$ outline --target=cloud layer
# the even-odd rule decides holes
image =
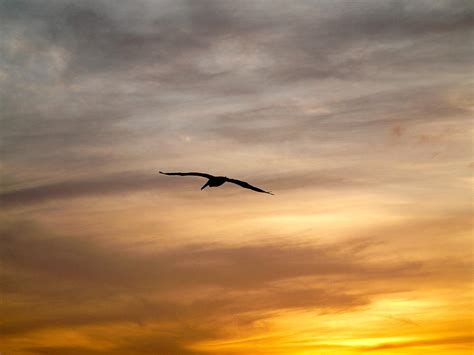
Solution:
[[[470,294],[472,230],[472,82],[466,74],[472,72],[472,4],[462,0],[436,1],[220,1],[24,1],[0,0],[0,74],[2,178],[0,182],[1,240],[2,341],[8,354],[268,354],[388,352],[407,349],[414,354],[462,354],[469,346],[472,315],[465,311],[473,305],[464,295]],[[200,171],[240,178],[276,193],[264,197],[231,185],[199,192],[200,179],[158,176],[157,170]]]
[[[468,274],[449,281],[466,267],[460,260],[447,263],[442,259],[420,260],[415,261],[408,258],[369,260],[374,252],[388,251],[386,247],[379,251],[380,243],[375,236],[322,245],[312,245],[283,243],[244,245],[195,244],[153,252],[146,252],[107,246],[82,238],[54,235],[27,221],[3,223],[1,242],[3,272],[2,291],[6,301],[2,306],[2,312],[6,317],[2,325],[2,335],[12,337],[52,329],[78,327],[104,327],[112,323],[163,329],[155,343],[141,345],[149,352],[183,353],[188,345],[196,341],[212,340],[251,328],[271,317],[275,311],[304,309],[325,313],[349,312],[368,307],[375,300],[387,295],[401,293],[418,283],[418,290],[433,288],[431,281],[437,280],[439,290],[454,282],[459,285],[469,281]],[[148,341],[144,331],[145,338],[137,340],[127,336],[110,351],[126,353],[135,341]],[[23,304],[35,304],[35,311],[23,308]],[[50,349],[46,347],[29,350],[47,353]],[[83,349],[70,349],[74,353],[88,350],[87,346]],[[404,345],[380,345],[384,348]],[[100,331],[95,339],[100,342]],[[234,325],[230,326],[229,317]]]

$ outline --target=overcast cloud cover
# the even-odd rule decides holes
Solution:
[[[0,0],[1,232],[1,349],[6,354],[304,354],[353,354],[364,352],[430,354],[467,354],[472,345],[472,197],[473,6],[471,1],[207,1],[55,1]],[[156,171],[200,171],[240,178],[274,192],[276,196],[264,196],[232,186],[200,191],[200,179],[159,176]]]

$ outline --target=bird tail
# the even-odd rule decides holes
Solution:
[[[201,187],[201,191],[202,190],[208,186],[209,182],[209,180]]]

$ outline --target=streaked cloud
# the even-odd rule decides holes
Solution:
[[[472,253],[472,81],[466,73],[472,72],[472,5],[464,0],[428,1],[231,1],[55,1],[43,2],[0,0],[0,75],[2,175],[0,201],[3,211],[1,227],[2,352],[29,354],[273,354],[394,352],[463,354],[470,345],[471,315]],[[200,192],[198,179],[159,176],[157,170],[195,170],[241,178],[276,193],[268,198],[227,186]]]
[[[443,290],[442,280],[462,285],[469,282],[469,275],[458,274],[467,267],[460,260],[447,263],[444,259],[422,257],[417,261],[406,257],[386,258],[374,257],[384,250],[376,236],[318,245],[309,245],[302,243],[282,243],[246,245],[194,244],[149,253],[135,249],[124,249],[105,245],[80,237],[55,235],[27,221],[11,222],[2,225],[2,261],[3,267],[2,288],[5,301],[2,306],[6,318],[2,325],[2,335],[29,337],[38,332],[64,328],[107,326],[111,323],[141,325],[145,327],[165,327],[159,341],[150,343],[157,336],[154,332],[141,340],[149,347],[147,351],[163,351],[161,344],[169,344],[171,353],[181,353],[181,342],[211,340],[224,335],[229,316],[233,315],[235,331],[240,331],[271,318],[273,313],[295,309],[325,314],[344,312],[353,312],[370,307],[371,303],[385,296],[409,291],[413,288],[431,290],[434,280],[441,282],[436,288]],[[113,342],[119,352],[126,352],[129,345]],[[23,308],[25,304],[35,305],[35,310]],[[409,346],[384,344],[378,347]]]

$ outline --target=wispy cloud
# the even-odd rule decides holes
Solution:
[[[447,279],[465,267],[461,264],[447,268],[443,260],[429,259],[416,261],[401,257],[390,260],[366,257],[381,247],[377,238],[356,239],[321,245],[278,243],[249,245],[195,244],[148,253],[134,249],[120,249],[73,236],[57,236],[27,222],[10,222],[2,225],[2,263],[5,271],[2,280],[2,289],[6,301],[2,307],[7,317],[2,326],[2,335],[28,334],[35,331],[67,327],[104,326],[110,322],[172,325],[173,332],[161,334],[153,349],[162,349],[160,344],[170,344],[176,353],[180,353],[180,344],[184,339],[209,340],[220,334],[219,325],[227,323],[229,314],[238,322],[237,328],[266,318],[276,311],[295,309],[315,310],[324,313],[350,312],[368,306],[383,295],[405,291],[432,279]],[[12,300],[35,304],[36,311],[27,310]],[[44,312],[57,302],[62,304],[51,311]],[[119,350],[124,352],[129,345],[123,344]]]
[[[1,238],[2,330],[9,352],[57,354],[207,353],[211,352],[248,353],[248,345],[261,344],[261,353],[295,352],[299,349],[357,352],[426,347],[466,346],[466,316],[457,309],[468,302],[460,297],[469,291],[472,166],[472,84],[466,74],[472,72],[472,6],[464,0],[428,1],[253,1],[57,1],[40,2],[0,0],[0,72],[2,189],[0,203],[5,211]],[[277,193],[269,200],[225,186],[216,191],[189,193],[200,186],[195,179],[168,179],[155,174],[158,169],[206,171],[244,179]],[[404,294],[400,304],[392,300]],[[339,324],[351,324],[350,331]]]

